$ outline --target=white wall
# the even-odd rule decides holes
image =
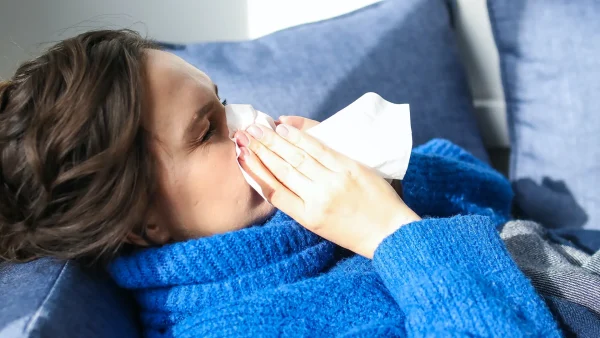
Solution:
[[[462,58],[466,66],[467,74],[474,100],[474,104],[477,114],[480,129],[485,131],[482,136],[487,147],[509,147],[509,141],[504,94],[500,76],[499,59],[498,52],[493,39],[493,35],[487,9],[486,0],[457,0],[456,19],[458,35],[458,40]]]
[[[5,78],[10,76],[19,63],[37,55],[48,44],[90,29],[99,28],[132,28],[159,40],[177,42],[192,42],[222,40],[240,40],[259,37],[281,29],[304,23],[317,21],[345,13],[380,0],[296,0],[292,1],[260,0],[179,0],[172,1],[156,0],[0,0],[0,76]]]
[[[297,25],[326,19],[344,14],[360,8],[381,1],[379,0],[247,0],[248,16],[248,33],[251,38],[256,38],[279,30]]]
[[[11,75],[19,63],[38,54],[44,45],[94,28],[132,28],[160,40],[179,42],[244,39],[248,38],[248,22],[246,0],[176,0],[172,1],[160,0],[0,0],[0,76],[7,77]]]
[[[346,13],[379,0],[156,0],[0,0],[0,78],[10,76],[20,62],[37,55],[45,45],[93,28],[133,28],[159,40],[177,42],[190,42],[224,40],[240,40],[259,37],[281,29],[304,23],[321,20]],[[457,0],[458,4],[456,13],[462,56],[467,66],[468,76],[475,100],[477,115],[486,145],[492,147],[508,147],[508,140],[504,109],[504,99],[499,74],[497,52],[494,45],[485,0]]]

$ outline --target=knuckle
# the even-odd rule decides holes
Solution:
[[[259,142],[263,144],[264,146],[271,147],[273,144],[273,135],[265,128],[260,128],[262,131],[262,135],[260,138]]]
[[[264,158],[267,152],[265,147],[259,142],[251,142],[250,145],[251,145],[250,148],[259,158]]]
[[[359,177],[360,177],[366,173],[363,170],[363,169],[359,163],[352,161],[345,166],[345,170],[343,170],[343,177],[346,183],[349,183],[354,181]]]
[[[353,178],[351,172],[347,170],[341,171],[334,181],[334,186],[339,192],[339,190],[343,190],[349,185]]]
[[[303,152],[296,152],[292,157],[290,164],[295,168],[299,168],[303,166],[306,162],[306,154]]]
[[[291,131],[288,127],[289,131],[288,135],[286,138],[289,142],[295,145],[297,145],[301,143],[303,138],[301,130],[296,128],[296,130],[295,131],[292,127]]]
[[[314,154],[319,158],[324,158],[327,153],[327,149],[326,148],[323,144],[319,143],[315,145],[314,146]]]

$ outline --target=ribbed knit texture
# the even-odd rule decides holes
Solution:
[[[119,285],[133,290],[140,304],[146,336],[152,337],[293,336],[397,337],[411,336],[491,336],[514,337],[530,336],[549,337],[561,336],[546,306],[512,260],[497,233],[496,226],[508,219],[512,194],[509,183],[499,174],[458,147],[444,140],[434,140],[413,151],[408,171],[403,183],[405,200],[418,214],[441,218],[429,218],[403,226],[381,243],[372,261],[357,255],[339,254],[345,251],[306,230],[280,211],[264,224],[220,235],[144,250],[115,260],[109,270]]]

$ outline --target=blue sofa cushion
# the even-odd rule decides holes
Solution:
[[[487,157],[472,112],[471,99],[463,70],[457,56],[457,50],[447,2],[435,0],[403,0],[399,1],[384,1],[336,18],[291,28],[251,41],[190,44],[182,46],[167,45],[167,50],[172,51],[208,74],[219,87],[220,93],[231,103],[250,103],[258,109],[275,117],[282,115],[300,115],[321,121],[369,91],[376,92],[389,101],[410,104],[415,147],[435,137],[448,138],[487,162]]]
[[[136,308],[130,296],[117,288],[105,271],[84,269],[72,260],[67,262],[50,259],[40,259],[23,264],[0,263],[0,338],[43,337],[140,337]]]
[[[511,157],[510,174],[516,196],[515,200],[524,217],[532,219],[552,228],[581,228],[600,229],[600,6],[600,2],[595,0],[558,0],[536,1],[510,0],[487,0],[494,34],[500,55],[502,77],[507,105],[512,152]]]

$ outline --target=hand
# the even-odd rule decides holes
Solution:
[[[305,131],[319,124],[320,122],[314,120],[299,116],[280,116],[278,120],[274,122],[276,125],[283,124],[290,125],[302,131]],[[396,192],[400,198],[403,198],[403,191],[402,184],[400,180],[393,180],[389,182]]]
[[[259,183],[266,198],[276,207],[289,215],[309,230],[360,255],[371,258],[381,241],[403,225],[421,219],[400,198],[389,184],[370,169],[332,150],[307,134],[289,125],[281,124],[276,127],[277,132],[258,125],[253,125],[245,132],[235,133],[236,141],[241,148],[240,165]]]

